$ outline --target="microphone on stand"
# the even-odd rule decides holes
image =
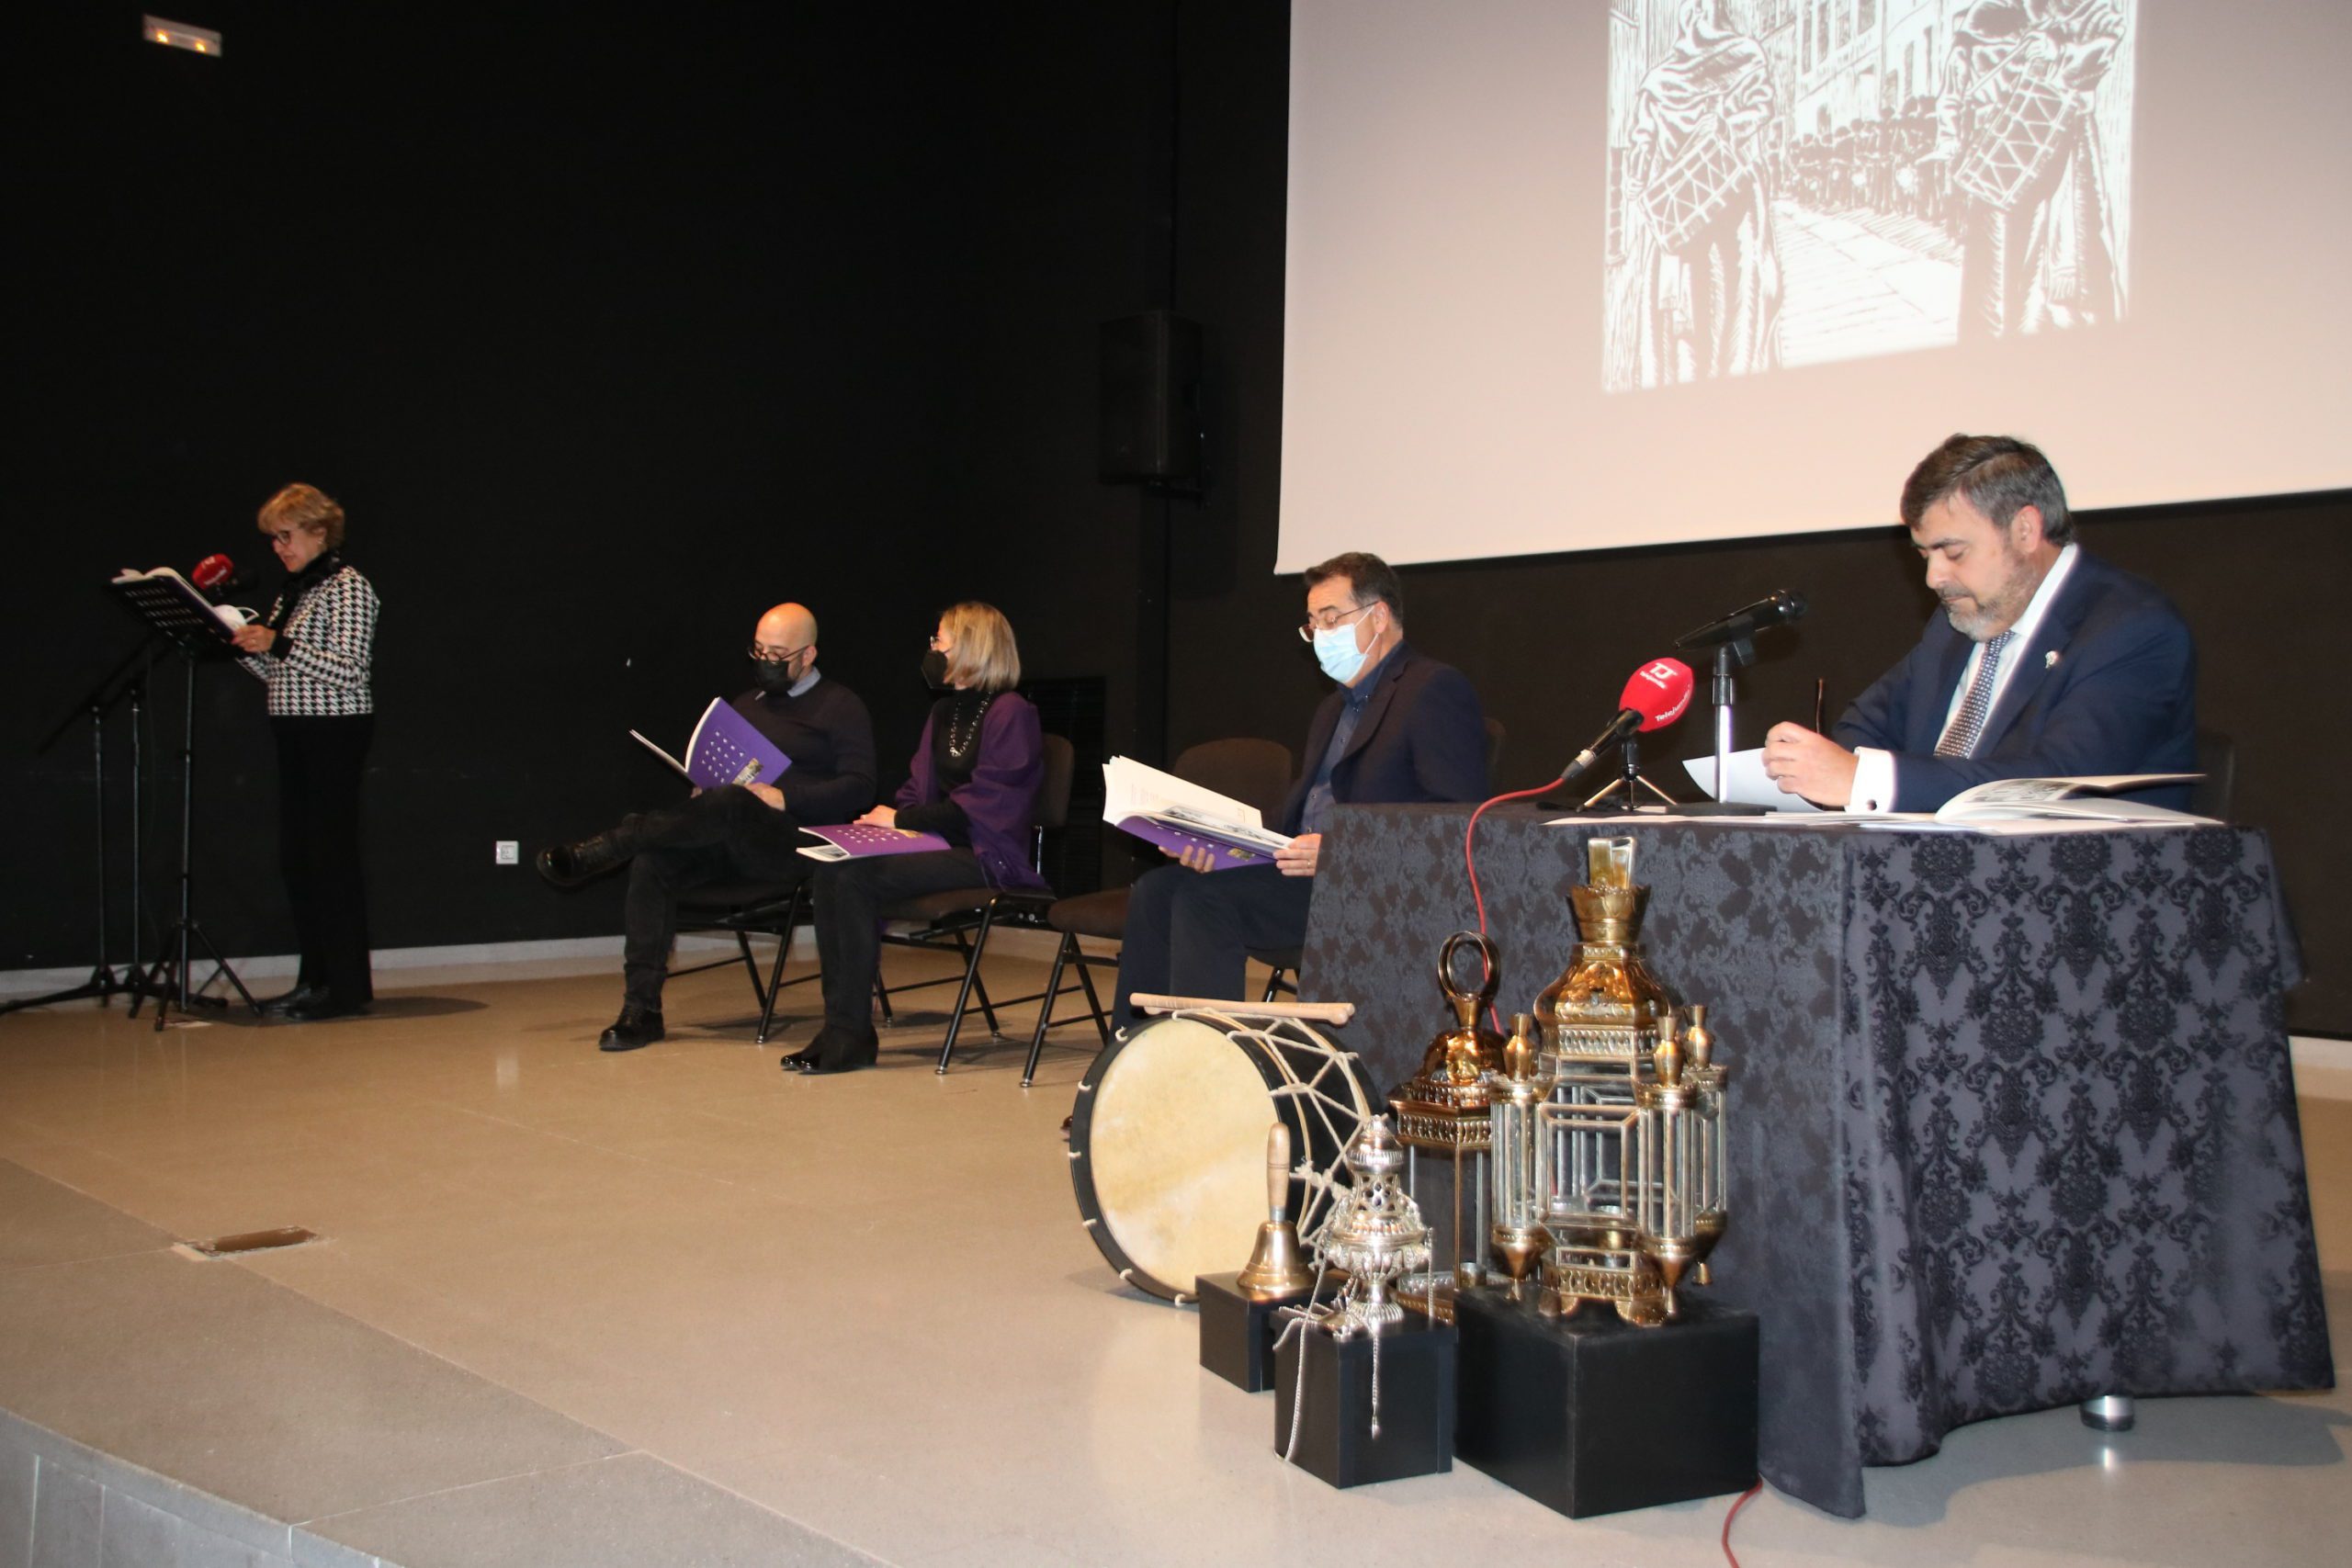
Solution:
[[[214,553],[198,561],[189,573],[189,580],[212,604],[215,615],[233,630],[252,623],[259,618],[253,611],[226,603],[227,596],[250,585],[256,576],[251,571],[240,571],[227,554]]]
[[[190,573],[189,581],[217,602],[221,595],[236,592],[252,585],[257,576],[254,571],[237,570],[230,556],[216,552],[199,560]]]
[[[1796,622],[1805,615],[1809,605],[1803,593],[1784,589],[1707,624],[1676,639],[1677,649],[1709,648],[1723,644],[1746,642],[1763,627]]]
[[[1758,630],[1800,620],[1809,608],[1804,596],[1795,591],[1782,589],[1678,637],[1676,647],[1683,649],[1713,649],[1711,700],[1715,711],[1715,797],[1719,809],[1728,810],[1728,760],[1732,752],[1736,670],[1752,663],[1756,656],[1753,639]]]
[[[1621,709],[1591,744],[1578,753],[1562,772],[1561,780],[1572,779],[1593,765],[1605,751],[1632,735],[1660,729],[1679,718],[1690,704],[1695,682],[1690,667],[1677,660],[1666,657],[1645,664],[1631,676],[1621,694]]]

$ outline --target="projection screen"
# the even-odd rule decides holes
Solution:
[[[1953,430],[2020,434],[2045,446],[2081,509],[2334,489],[2351,484],[2352,2],[2328,0],[1294,0],[1280,570],[1357,547],[1408,562],[1739,537],[1887,524],[1910,464]]]

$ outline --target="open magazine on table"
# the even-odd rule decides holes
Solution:
[[[2111,797],[2118,792],[2198,780],[2203,774],[2177,773],[2005,779],[1976,785],[1953,796],[1933,814],[1934,821],[1949,825],[2034,819],[2092,820],[2118,823],[2154,823],[2205,821],[2192,814],[2140,801]]]

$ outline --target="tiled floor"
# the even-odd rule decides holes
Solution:
[[[741,975],[718,971],[673,986],[671,1041],[613,1057],[592,1048],[617,1000],[611,977],[476,983],[389,994],[374,1018],[318,1026],[148,1028],[87,1005],[0,1019],[0,1408],[408,1568],[452,1564],[881,1561],[907,1564],[1420,1562],[1473,1546],[1484,1563],[1715,1561],[1724,1500],[1569,1523],[1471,1470],[1341,1495],[1275,1461],[1270,1406],[1198,1371],[1194,1317],[1125,1292],[1077,1224],[1057,1126],[1084,1055],[1059,1049],[1026,1093],[1010,1044],[934,1077],[935,1020],[888,1035],[881,1069],[837,1079],[788,1079],[751,1039]],[[1742,1513],[1734,1541],[1748,1563],[2300,1563],[2337,1560],[2352,1499],[2344,1456],[2352,1394],[2143,1402],[2136,1432],[2105,1443],[2064,1411],[1963,1429],[1931,1461],[1871,1475],[1869,1518],[1843,1523],[1769,1493]],[[2352,1319],[2352,1100],[2305,1098],[2304,1124],[2335,1324]],[[239,1262],[191,1261],[169,1243],[293,1224],[325,1239]]]

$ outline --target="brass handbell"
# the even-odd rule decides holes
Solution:
[[[1267,1145],[1267,1172],[1270,1220],[1261,1224],[1251,1256],[1237,1278],[1237,1288],[1245,1295],[1258,1302],[1283,1301],[1307,1293],[1315,1280],[1294,1223],[1286,1217],[1290,1179],[1291,1136],[1286,1124],[1277,1121],[1271,1128]]]

